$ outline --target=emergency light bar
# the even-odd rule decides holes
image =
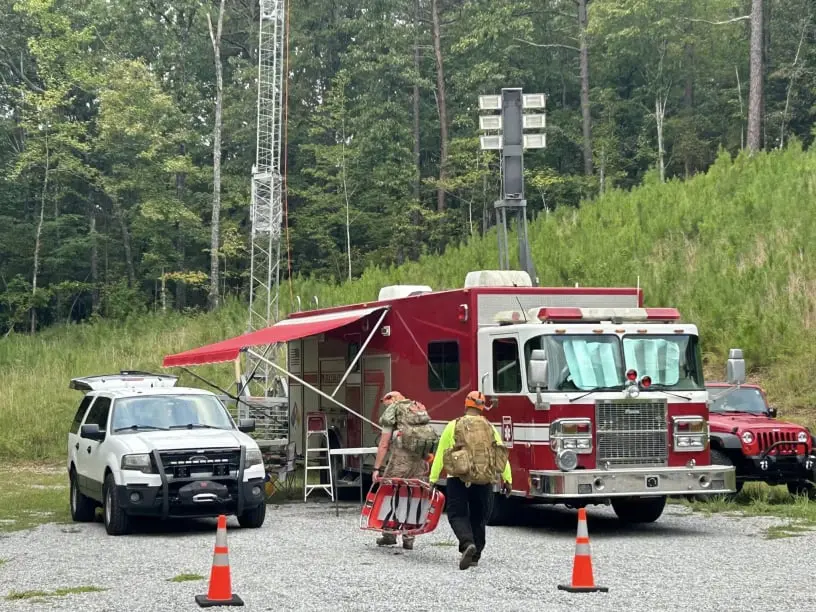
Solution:
[[[679,310],[672,308],[584,308],[562,307],[545,307],[529,309],[526,314],[519,310],[498,311],[493,320],[500,325],[516,324],[526,322],[534,323],[567,322],[589,322],[596,323],[604,321],[619,322],[661,322],[668,323],[678,321],[680,317]]]
[[[680,319],[680,314],[678,310],[673,308],[582,308],[546,307],[529,310],[529,318],[543,322],[566,322],[570,321],[593,322],[609,321],[622,322],[635,322],[646,321],[673,322]]]

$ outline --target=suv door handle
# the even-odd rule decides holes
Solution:
[[[79,447],[79,443],[77,443],[79,442],[75,443],[75,447],[78,451]]]
[[[89,445],[87,448],[87,451],[90,455],[92,447]]]

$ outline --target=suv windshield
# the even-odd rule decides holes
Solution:
[[[226,409],[216,397],[209,395],[201,395],[179,394],[132,397],[117,399],[114,404],[111,427],[114,432],[130,430],[134,431],[156,429],[164,430],[189,427],[225,429],[233,429],[233,424]]]
[[[626,370],[634,369],[639,377],[648,376],[652,379],[652,388],[662,390],[703,390],[703,384],[700,349],[696,337],[683,334],[661,335],[644,334],[626,335],[621,338],[616,335],[591,334],[585,335],[572,334],[555,335],[547,334],[531,338],[525,345],[525,357],[528,373],[531,351],[543,348],[548,360],[548,391],[587,391],[595,389],[623,388]]]
[[[741,388],[732,390],[722,387],[708,387],[711,404],[708,412],[724,413],[725,412],[738,412],[762,415],[768,415],[768,408],[764,399],[760,391],[754,388]]]

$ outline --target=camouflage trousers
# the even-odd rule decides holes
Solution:
[[[393,449],[390,457],[382,474],[383,479],[391,477],[398,478],[427,479],[429,471],[429,465],[422,459],[399,449]],[[396,544],[396,535],[392,533],[383,533],[381,537],[377,540],[379,545],[391,545]],[[416,536],[402,536],[403,543],[410,546],[413,542]]]

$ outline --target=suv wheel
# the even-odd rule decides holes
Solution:
[[[816,489],[810,483],[792,482],[787,482],[787,488],[790,494],[794,496],[807,496],[809,500],[816,500]]]
[[[109,535],[121,535],[126,534],[129,530],[129,518],[123,509],[120,507],[114,479],[111,473],[105,477],[103,492],[104,499],[103,508],[103,517],[106,530]]]
[[[266,503],[264,502],[253,508],[245,511],[237,517],[239,523],[242,528],[260,528],[263,524],[265,520],[266,510]]]
[[[75,469],[71,469],[70,476],[70,507],[72,520],[76,522],[89,522],[94,519],[95,511],[95,505],[92,499],[88,498],[79,491]]]

